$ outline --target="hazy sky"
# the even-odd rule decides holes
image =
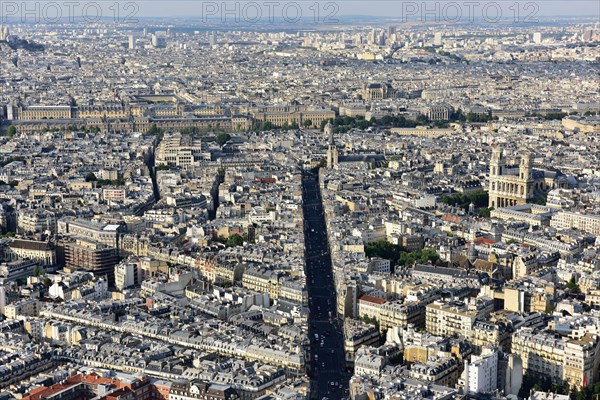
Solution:
[[[225,18],[229,21],[237,17],[246,20],[261,20],[284,17],[288,20],[292,20],[299,16],[303,19],[318,17],[318,21],[335,18],[343,22],[342,16],[357,15],[388,17],[409,20],[420,20],[450,22],[466,22],[483,18],[488,21],[506,20],[535,22],[535,17],[561,16],[585,16],[594,17],[600,20],[600,0],[594,0],[438,0],[317,0],[157,0],[0,0],[0,18],[26,18],[28,22],[32,20],[32,12],[51,19],[56,15],[81,17],[84,9],[87,15],[109,17],[117,16],[121,19],[129,17],[176,17]]]
[[[472,0],[442,1],[422,0],[409,1],[391,0],[338,0],[334,1],[318,0],[322,12],[328,11],[333,12],[336,6],[338,10],[338,15],[367,15],[396,17],[401,17],[405,14],[420,14],[428,10],[439,10],[440,14],[446,15],[451,18],[456,16],[459,9],[461,13],[466,19],[471,11],[476,16],[480,16],[485,10],[491,18],[499,8],[504,16],[514,16],[515,7],[519,9],[519,15],[524,17],[531,13],[540,16],[575,16],[588,15],[600,19],[600,0],[543,0],[533,1],[523,0],[519,1],[513,0],[478,1]],[[215,12],[224,11],[225,7],[235,7],[235,3],[239,3],[240,11],[250,3],[258,4],[262,10],[268,12],[268,6],[264,3],[269,2],[276,3],[273,9],[276,15],[278,9],[294,2],[300,5],[302,10],[311,11],[315,0],[244,0],[236,1],[226,0],[227,5],[223,8],[221,0],[210,1],[196,0],[144,0],[134,2],[139,5],[139,16],[201,16],[203,11],[212,12],[210,3],[217,4],[220,9]],[[334,7],[328,6],[325,11],[326,3],[335,3]],[[289,9],[296,7],[292,4]],[[250,13],[250,7],[247,12]]]

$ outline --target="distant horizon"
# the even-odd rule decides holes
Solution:
[[[179,16],[175,15],[171,16],[159,16],[146,15],[135,18],[139,21],[131,26],[141,28],[144,22],[160,24],[171,24],[178,21],[184,22],[191,25],[195,22],[200,25],[205,22],[218,22],[222,18],[216,17],[207,17],[205,21],[201,15],[195,16]],[[535,25],[537,23],[560,22],[562,21],[567,22],[579,21],[587,23],[597,23],[600,27],[600,22],[596,22],[595,18],[585,14],[575,15],[556,15],[538,16],[539,21],[512,21],[514,25],[527,26]],[[404,19],[400,17],[362,14],[337,14],[337,19],[342,18],[350,20],[369,20],[385,22],[392,24],[413,24],[420,21],[419,17],[415,17]],[[491,22],[482,17],[477,17],[470,21],[465,19],[461,21],[455,22],[440,20],[439,21],[431,20],[421,21],[424,26],[442,25],[449,26],[459,26],[471,24],[482,25],[493,25],[499,23],[505,24],[511,21],[511,17],[503,17],[498,21]],[[69,18],[63,18],[59,20],[50,22],[42,20],[38,22],[27,20],[21,23],[20,18],[8,18],[0,20],[4,25],[50,25],[59,23],[64,24],[71,22],[75,24],[90,23],[80,16],[76,16],[73,21],[69,21]],[[241,20],[241,23],[250,23],[285,22],[285,18],[281,16],[276,16],[272,19],[264,17],[251,22]],[[99,18],[97,22],[110,22],[113,18],[109,16],[104,16]],[[304,15],[299,21],[310,21],[313,17]],[[231,23],[232,27],[238,24],[230,19],[222,22],[224,24]],[[172,28],[176,29],[178,25],[173,25]],[[340,24],[345,21],[339,21]]]
[[[567,20],[576,18],[600,20],[600,2],[593,0],[578,0],[565,2],[558,0],[526,1],[498,0],[471,1],[467,0],[451,1],[403,1],[381,0],[368,1],[356,0],[323,1],[305,0],[275,1],[267,0],[213,1],[191,0],[150,0],[119,2],[107,0],[73,2],[75,6],[49,0],[33,1],[0,1],[0,19],[5,23],[57,23],[65,21],[75,22],[85,17],[88,22],[98,22],[108,18],[120,21],[128,20],[132,22],[142,19],[201,19],[205,22],[219,19],[223,22],[259,22],[283,19],[291,23],[312,19],[315,23],[335,21],[341,19],[371,19],[410,22],[461,24],[485,21],[493,23],[512,20],[516,23],[535,23],[540,20],[557,19]]]
[[[572,1],[554,0],[528,1],[498,0],[494,1],[490,0],[473,1],[467,0],[452,1],[448,0],[435,1],[431,0],[402,1],[392,0],[340,0],[336,1],[322,0],[318,1],[312,0],[284,0],[278,1],[260,0],[256,1],[248,0],[203,1],[199,0],[144,0],[132,2],[140,5],[138,17],[151,17],[155,18],[168,17],[188,17],[193,18],[202,16],[201,12],[194,14],[179,14],[178,9],[183,8],[188,8],[191,3],[196,3],[192,8],[199,9],[204,3],[231,4],[239,3],[242,7],[250,2],[262,5],[268,2],[277,3],[281,5],[297,3],[307,7],[317,2],[323,6],[330,2],[339,5],[339,16],[361,16],[391,18],[401,18],[403,9],[408,9],[412,3],[432,11],[437,3],[439,8],[449,7],[453,4],[458,4],[464,12],[467,8],[467,3],[473,3],[475,10],[485,7],[491,7],[495,4],[500,5],[504,11],[516,4],[520,6],[522,15],[534,11],[531,5],[537,5],[539,10],[534,14],[540,17],[557,17],[586,16],[600,19],[600,2],[593,0],[576,0]],[[391,16],[390,11],[397,15]],[[144,12],[150,9],[154,11]]]

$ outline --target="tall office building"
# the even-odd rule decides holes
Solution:
[[[0,41],[3,41],[8,40],[9,35],[10,37],[10,32],[8,26],[6,26],[0,25]]]
[[[136,48],[136,39],[134,35],[132,33],[130,36],[129,34],[128,41],[129,45],[129,49],[132,50]]]
[[[159,48],[166,47],[166,38],[164,32],[159,32],[157,31],[152,37],[152,46],[156,48]]]
[[[437,46],[442,46],[443,44],[443,36],[441,32],[436,32],[434,36],[434,45]]]
[[[209,44],[210,46],[214,46],[217,45],[217,31],[212,31],[210,35],[209,36]]]
[[[537,32],[533,34],[533,39],[534,43],[539,44],[543,43],[542,42],[542,34],[543,33]]]

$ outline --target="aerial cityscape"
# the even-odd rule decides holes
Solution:
[[[600,400],[600,4],[575,0],[572,5],[528,2],[377,2],[189,2],[187,8],[164,2],[0,2],[0,400],[342,400]]]

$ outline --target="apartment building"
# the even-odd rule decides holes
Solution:
[[[552,331],[543,331],[537,332],[530,328],[523,328],[514,335],[512,341],[512,353],[520,356],[523,362],[523,368],[524,372],[534,375],[550,377],[553,382],[563,381],[572,386],[581,387],[593,385],[597,381],[598,369],[600,362],[600,342],[597,335],[589,333],[575,339],[558,334]]]
[[[278,299],[280,295],[281,284],[280,279],[283,273],[272,270],[262,267],[264,268],[247,268],[243,275],[242,282],[242,286],[246,288],[269,294],[270,299]]]
[[[411,366],[410,377],[422,381],[445,386],[454,387],[459,379],[461,367],[459,362],[457,359],[449,357],[433,358],[433,357],[424,363],[415,363]]]
[[[391,327],[406,327],[410,324],[412,324],[417,328],[423,327],[425,324],[425,305],[421,302],[404,304],[396,301],[397,302],[389,302],[382,304],[379,321],[380,323],[380,328],[382,332]]]
[[[30,234],[41,233],[47,231],[56,232],[57,219],[55,213],[51,211],[34,209],[23,208],[18,210],[17,215],[17,231]]]
[[[465,393],[491,393],[498,388],[498,369],[499,355],[498,351],[490,349],[480,356],[472,356],[471,361],[469,362],[465,362],[464,374],[465,378]]]
[[[372,319],[379,320],[382,307],[386,300],[377,297],[366,295],[362,295],[358,300],[358,313],[360,318],[367,318]]]
[[[560,211],[554,215],[550,221],[550,226],[558,228],[564,228],[568,229],[575,228],[592,234],[600,237],[600,215],[584,214],[566,211]]]
[[[359,321],[351,319],[345,319],[344,322],[343,332],[344,338],[344,347],[346,366],[350,367],[354,365],[355,356],[359,348],[363,346],[377,346],[379,342],[380,338],[379,330],[374,325],[362,323]]]
[[[169,394],[169,400],[191,400],[195,399],[210,400],[236,400],[240,399],[239,395],[231,386],[227,385],[213,384],[205,382],[198,382],[176,381],[171,386],[171,390]]]
[[[20,278],[26,278],[29,276],[33,275],[34,269],[39,265],[37,261],[29,259],[22,259],[8,262],[4,262],[0,264],[0,277],[4,278],[7,280],[16,280]]]
[[[469,336],[476,319],[481,314],[476,310],[470,310],[463,305],[455,305],[445,302],[437,301],[426,306],[426,330],[432,334],[438,336],[447,336],[458,335]]]
[[[124,201],[127,195],[127,191],[126,187],[122,186],[118,186],[112,187],[106,187],[102,189],[102,195],[104,201]]]
[[[129,287],[140,284],[141,282],[141,277],[142,273],[141,268],[137,263],[131,262],[122,262],[115,266],[114,274],[115,276],[115,286],[118,290],[122,290]]]
[[[40,308],[38,299],[29,299],[10,304],[4,307],[4,312],[5,316],[10,319],[15,319],[20,316],[38,316]]]
[[[157,166],[162,165],[175,166],[184,168],[192,168],[199,165],[199,162],[203,159],[201,139],[186,135],[180,133],[171,133],[164,136],[157,148],[155,158],[155,162]]]

